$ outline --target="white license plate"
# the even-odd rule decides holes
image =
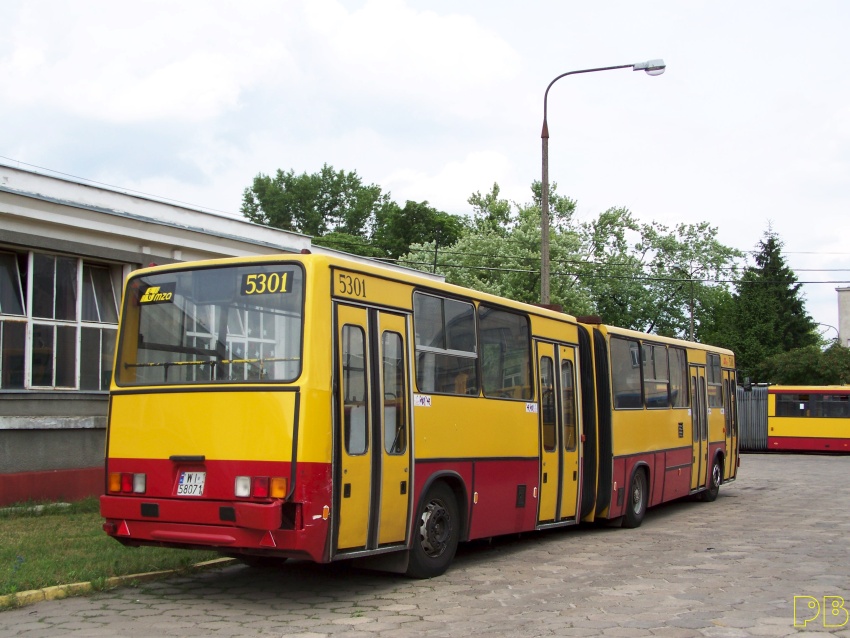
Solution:
[[[177,490],[177,495],[188,496],[202,496],[205,484],[206,472],[181,472]]]

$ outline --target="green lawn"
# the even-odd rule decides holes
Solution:
[[[64,507],[48,506],[38,512],[31,505],[0,509],[0,596],[44,587],[91,581],[95,588],[103,587],[106,578],[154,571],[184,568],[195,563],[219,557],[215,552],[170,549],[150,547],[136,548],[125,547],[106,535],[102,528],[97,499],[93,498]]]

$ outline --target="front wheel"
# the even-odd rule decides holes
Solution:
[[[415,523],[414,536],[409,556],[407,575],[414,578],[430,578],[441,575],[446,571],[454,556],[459,542],[460,522],[457,503],[453,491],[444,483],[439,483],[430,488],[426,496],[422,501]]]
[[[642,469],[637,469],[634,473],[632,477],[629,489],[629,497],[623,521],[623,527],[630,528],[636,528],[640,526],[646,513],[648,496],[646,472]]]
[[[722,467],[719,457],[714,462],[711,471],[709,486],[706,490],[701,493],[702,500],[706,502],[711,502],[715,501],[719,493],[719,490],[722,483]]]

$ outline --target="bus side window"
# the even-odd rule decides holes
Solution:
[[[530,332],[529,321],[527,316],[490,307],[482,304],[479,309],[482,351],[482,382],[484,395],[488,397],[527,400],[533,396],[530,374],[532,367],[531,363]]]
[[[432,392],[456,395],[478,395],[479,387],[477,371],[478,351],[477,345],[475,308],[471,302],[460,301],[416,292],[414,296],[414,325],[416,356],[416,375],[417,387],[420,392]]]
[[[619,338],[612,337],[610,341],[611,372],[612,378],[614,407],[618,409],[629,408],[642,408],[643,404],[640,369],[640,353],[638,347],[638,342]]]
[[[561,366],[562,412],[564,432],[564,450],[571,451],[575,449],[577,439],[576,435],[577,429],[575,403],[575,396],[573,366],[572,362],[568,360],[563,360]]]
[[[557,445],[557,428],[555,405],[555,390],[554,367],[553,360],[549,357],[542,357],[540,363],[541,410],[543,429],[543,449],[550,452],[556,449]]]
[[[407,448],[406,433],[407,425],[405,401],[406,394],[404,381],[405,377],[403,343],[401,335],[397,333],[388,331],[383,333],[382,342],[383,361],[382,366],[383,399],[384,421],[384,439],[385,451],[389,454],[403,454]]]
[[[360,455],[367,451],[367,404],[364,335],[362,327],[347,325],[342,328],[342,376],[344,440],[346,451],[349,455]]]

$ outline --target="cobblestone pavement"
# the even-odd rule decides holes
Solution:
[[[585,526],[463,545],[452,567],[444,577],[423,581],[353,569],[343,564],[319,565],[292,562],[277,570],[256,570],[241,565],[104,592],[87,597],[71,598],[0,612],[0,637],[84,636],[135,637],[203,636],[404,637],[437,636],[658,636],[667,638],[808,635],[829,634],[850,638],[850,625],[841,599],[850,599],[850,457],[743,455],[739,481],[722,487],[716,503],[683,501],[650,510],[641,528],[633,530]],[[810,596],[797,602],[798,621],[817,615],[805,628],[794,627],[794,596]]]

